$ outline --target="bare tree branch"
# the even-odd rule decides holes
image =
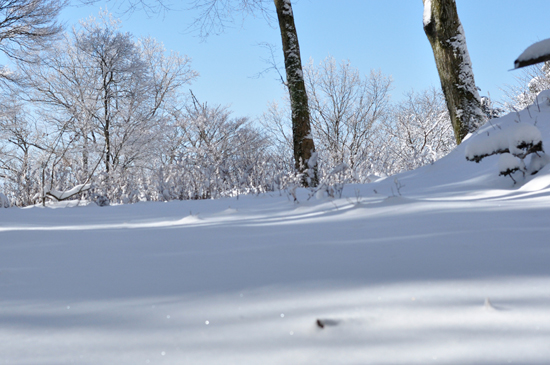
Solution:
[[[61,11],[66,5],[69,0],[0,0],[0,51],[10,58],[18,60],[29,61],[32,54],[50,46],[63,29],[62,25],[55,20]],[[9,70],[4,67],[0,74],[0,78],[8,79],[11,77]]]

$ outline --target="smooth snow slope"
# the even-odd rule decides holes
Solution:
[[[343,199],[308,200],[308,191],[300,189],[297,204],[283,192],[235,199],[140,204],[99,208],[94,206],[59,209],[0,209],[0,364],[507,364],[548,364],[550,360],[550,166],[514,186],[511,178],[498,176],[497,156],[488,157],[478,164],[465,161],[465,142],[448,156],[432,165],[367,185],[346,186]],[[490,133],[519,119],[524,123],[537,123],[546,146],[550,146],[550,110],[548,93],[541,95],[539,105],[484,126],[479,134]],[[327,324],[322,330],[315,324],[318,319]]]

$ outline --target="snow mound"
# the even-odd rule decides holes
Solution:
[[[509,153],[517,157],[526,156],[527,151],[539,145],[542,150],[542,135],[538,128],[533,125],[522,123],[517,123],[495,133],[487,133],[487,135],[480,135],[472,139],[468,144],[465,151],[466,160],[478,162],[485,157],[500,153]]]
[[[522,168],[521,160],[509,153],[505,153],[500,156],[498,164],[499,171],[501,175],[507,175],[516,171]]]

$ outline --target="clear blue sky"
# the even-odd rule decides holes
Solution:
[[[423,0],[292,0],[303,62],[313,59],[318,62],[330,54],[338,60],[347,59],[365,75],[372,69],[380,69],[394,79],[393,100],[399,100],[409,89],[422,90],[433,85],[440,87],[432,52],[422,27]],[[262,59],[269,56],[268,52],[257,44],[265,42],[275,45],[281,65],[282,57],[280,35],[275,23],[270,25],[261,17],[249,17],[221,35],[212,35],[204,43],[193,33],[185,32],[196,14],[192,11],[170,11],[163,15],[149,17],[142,12],[121,16],[115,2],[98,3],[96,5],[67,9],[62,16],[68,26],[77,23],[78,19],[97,14],[100,7],[107,8],[122,19],[124,30],[139,36],[151,36],[164,43],[166,47],[192,57],[193,67],[202,75],[190,87],[200,100],[213,104],[230,105],[236,116],[256,117],[261,115],[270,101],[280,99],[284,91],[274,72],[257,79],[253,77],[268,66]],[[457,0],[458,12],[464,27],[476,81],[482,95],[490,93],[494,100],[502,96],[501,88],[506,84],[513,84],[515,72],[509,72],[516,57],[531,43],[550,37],[549,17],[550,0]],[[175,1],[179,7],[185,8],[185,1]]]

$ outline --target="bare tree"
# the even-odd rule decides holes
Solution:
[[[477,88],[475,84],[471,61],[468,53],[464,31],[458,16],[455,0],[424,0],[424,30],[431,44],[441,83],[442,88],[446,101],[457,144],[460,144],[467,134],[476,130],[484,121],[484,117],[480,107],[481,103]]]
[[[307,93],[304,83],[298,38],[292,9],[291,0],[274,0],[282,40],[282,44],[285,62],[286,80],[285,84],[288,88],[290,96],[293,127],[293,146],[295,167],[303,176],[302,185],[307,186],[314,186],[318,183],[317,168],[317,160],[314,142],[311,136],[310,114],[308,108]],[[270,18],[267,4],[269,0],[192,0],[192,7],[200,12],[192,27],[198,29],[201,37],[205,37],[223,32],[225,28],[233,23],[235,19],[235,14],[245,15],[259,12],[266,17]],[[130,11],[137,8],[158,9],[165,9],[169,7],[164,0],[126,0]],[[82,0],[86,3],[94,2],[98,0]]]
[[[261,14],[266,17],[270,22],[271,18],[268,3],[274,0],[189,0],[192,4],[191,8],[198,10],[199,15],[195,19],[190,28],[198,30],[200,37],[204,39],[211,35],[217,35],[222,33],[235,22],[235,15],[240,15],[243,21],[247,14]],[[127,0],[130,2],[142,2],[145,0]],[[156,4],[163,3],[163,0],[156,0]]]
[[[45,135],[39,132],[17,94],[11,93],[0,98],[0,179],[3,183],[5,191],[10,193],[12,203],[16,206],[24,206],[34,203],[33,196],[40,192],[39,173],[36,160],[39,159],[35,152],[39,153],[45,149],[46,141]]]
[[[285,63],[286,79],[285,84],[288,88],[290,99],[292,126],[292,138],[295,169],[303,175],[302,183],[305,186],[316,186],[318,182],[317,163],[317,154],[311,132],[310,112],[308,106],[308,97],[304,81],[298,38],[292,7],[291,0],[273,0],[275,7],[280,30]],[[200,10],[200,15],[193,25],[198,28],[201,36],[207,36],[212,33],[220,33],[226,26],[234,21],[233,14],[247,14],[259,12],[269,18],[266,0],[194,0],[194,7]]]
[[[62,26],[55,20],[69,0],[0,0],[0,51],[10,58],[20,60],[29,60],[29,54],[48,47],[58,34],[62,31]],[[14,75],[5,65],[0,72],[0,79],[6,81],[15,79]]]
[[[40,105],[46,120],[55,125],[57,130],[63,133],[63,145],[71,145],[70,152],[63,155],[72,155],[82,173],[78,181],[87,180],[98,160],[102,160],[105,176],[128,173],[126,171],[149,163],[149,156],[161,134],[168,115],[166,105],[176,101],[178,89],[198,75],[190,67],[190,59],[176,54],[167,55],[163,46],[152,39],[135,40],[131,34],[119,31],[119,22],[107,13],[101,13],[100,19],[91,18],[85,21],[61,42],[42,54],[39,64],[20,64],[31,92],[31,101]]]
[[[245,118],[233,118],[227,107],[217,105],[211,106],[206,103],[202,103],[192,94],[192,100],[179,109],[173,110],[173,120],[169,127],[164,144],[165,154],[161,160],[163,168],[161,181],[163,198],[167,200],[174,199],[197,199],[212,198],[247,192],[262,192],[267,191],[265,174],[270,172],[266,163],[267,139]]]
[[[325,186],[333,171],[338,171],[336,178],[356,182],[367,182],[369,175],[380,170],[374,165],[379,165],[379,153],[384,143],[380,129],[381,125],[389,115],[390,88],[392,80],[378,71],[371,71],[369,75],[362,76],[359,71],[351,66],[349,62],[343,61],[339,64],[330,56],[317,65],[311,62],[304,67],[304,75],[311,115],[312,134],[320,147],[319,156],[319,179]],[[283,162],[288,160],[288,153],[292,145],[291,131],[292,125],[288,112],[290,101],[287,96],[281,104],[273,103],[263,117],[263,122],[275,146],[275,152]]]
[[[362,77],[357,69],[353,68],[349,62],[343,61],[338,65],[334,58],[329,56],[317,66],[312,63],[305,67],[305,76],[309,99],[313,129],[313,134],[321,147],[324,161],[332,168],[345,162],[352,171],[356,166],[367,162],[369,151],[372,147],[372,136],[376,124],[384,120],[388,114],[389,92],[392,82],[391,77],[384,76],[380,71],[371,71],[368,76]]]
[[[391,174],[414,169],[433,162],[444,156],[456,147],[451,126],[448,112],[445,106],[443,95],[434,88],[420,92],[411,92],[407,94],[407,99],[393,106],[391,117],[384,121],[382,129],[385,135],[385,144],[390,147],[390,154],[388,160],[392,161],[392,166],[388,172]]]
[[[270,144],[274,153],[284,166],[290,168],[294,165],[292,131],[292,125],[289,117],[291,114],[288,95],[286,95],[281,103],[274,101],[269,104],[268,109],[261,117],[260,122],[270,139]]]

